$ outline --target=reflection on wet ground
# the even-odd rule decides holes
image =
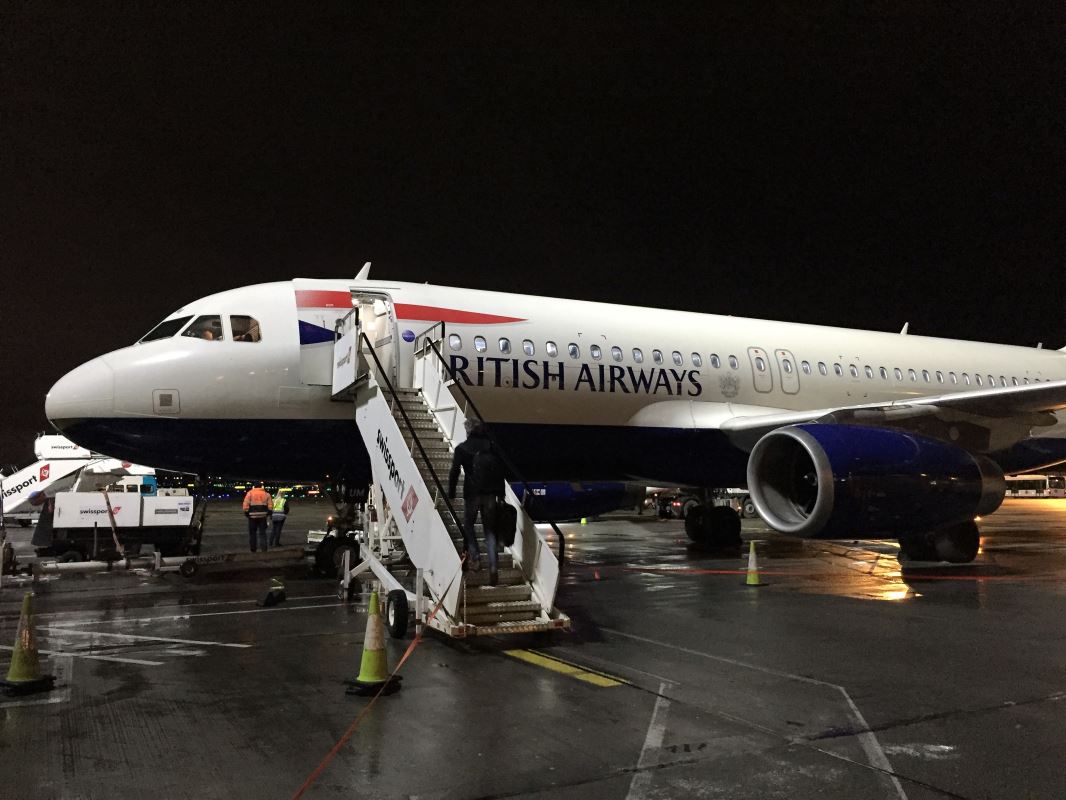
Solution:
[[[681,523],[627,515],[565,528],[569,556],[557,602],[574,619],[574,632],[545,639],[450,641],[427,636],[404,665],[404,689],[374,705],[307,797],[580,798],[756,797],[761,798],[1059,798],[1064,796],[1066,664],[1066,501],[1013,501],[982,523],[982,549],[974,565],[900,564],[894,541],[805,541],[776,536],[756,520],[744,522],[744,550],[706,551],[690,546]],[[47,667],[61,676],[59,691],[38,704],[0,698],[0,798],[144,797],[148,771],[153,795],[169,798],[290,797],[364,709],[366,701],[345,696],[342,681],[359,671],[367,602],[338,603],[332,583],[291,569],[284,575],[290,599],[275,609],[256,606],[270,574],[243,574],[190,583],[178,577],[98,576],[58,580],[38,587],[38,632]],[[245,522],[236,508],[220,507],[213,515],[208,550],[240,549]],[[0,592],[0,648],[13,640],[21,590],[7,585]],[[287,529],[294,538],[317,522],[322,508],[308,507]],[[747,587],[747,542],[755,541],[761,587]],[[412,641],[386,640],[390,663],[395,664]],[[0,673],[7,669],[8,650],[0,649]]]

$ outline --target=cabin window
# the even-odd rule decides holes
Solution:
[[[475,350],[480,353],[484,353],[487,349],[487,344],[485,338],[482,336],[475,336],[474,341]]]
[[[966,374],[965,371],[962,375],[963,383],[966,385],[970,385],[970,377],[967,372]]]
[[[788,358],[782,359],[781,364],[783,372],[790,375],[793,371],[793,367],[791,361]]]
[[[928,370],[922,370],[922,375],[925,382],[927,382],[927,383],[931,381],[931,376]]]
[[[828,370],[827,365],[823,362],[818,362],[818,369],[819,373],[823,376],[828,376]]]
[[[902,370],[898,367],[894,368],[894,374],[896,381],[901,382],[903,379],[903,374]]]
[[[702,358],[700,354],[695,352],[691,354],[691,359],[693,366],[697,367],[697,368],[702,366]]]
[[[710,364],[713,368],[718,369],[721,367],[721,360],[717,354],[711,354],[709,360]]]
[[[739,368],[739,362],[735,355],[731,355],[728,357],[728,361],[730,368],[735,370]]]
[[[527,339],[523,341],[523,352],[528,356],[533,356],[535,353],[535,348],[533,342]]]
[[[590,356],[595,360],[600,360],[602,356],[602,352],[599,345],[594,344],[589,347]]]
[[[632,352],[632,356],[635,363],[639,364],[643,362],[643,354],[641,348],[633,348]]]
[[[1029,385],[1030,381],[1029,381],[1028,377],[1024,377],[1023,380],[1025,385]]]
[[[801,364],[801,368],[804,374],[808,375],[812,375],[812,371],[811,364],[807,361],[803,361]]]
[[[216,315],[204,315],[197,318],[181,335],[208,340],[208,341],[219,340],[223,339],[222,325],[220,316]]]
[[[942,372],[938,370],[937,370],[935,374],[936,374],[937,382],[942,384],[943,382],[944,384],[944,376]]]
[[[673,363],[677,366],[682,366],[683,362],[683,357],[679,351],[673,351],[672,356]]]
[[[1000,381],[1000,386],[1006,387],[1007,385],[1007,381],[1005,377],[1001,375],[999,379]]]
[[[879,370],[880,377],[884,380],[888,380],[888,369],[882,366]]]
[[[511,346],[510,342],[508,338],[500,338],[498,343],[499,345],[499,349],[502,354],[510,354],[511,350]]]
[[[760,372],[765,372],[766,368],[765,362],[762,357],[757,356],[754,361],[756,369]]]
[[[655,348],[652,353],[653,360],[655,364],[659,365],[663,364],[663,355],[661,351]]]
[[[568,346],[569,357],[576,360],[580,358],[580,347],[575,343],[570,343]]]
[[[1013,385],[1016,386],[1018,385],[1018,380],[1017,378],[1012,376],[1011,380]]]
[[[995,381],[994,376],[990,375],[988,375],[988,383],[990,387],[995,387],[996,385]]]
[[[857,365],[851,364],[853,365],[849,365],[849,372],[853,378],[859,378],[859,371]]]
[[[842,365],[838,362],[833,365],[834,369],[834,373],[839,377],[843,377],[843,373],[844,374]]]
[[[873,370],[870,365],[866,365],[864,369],[865,374],[868,379],[872,379],[874,376]]]
[[[558,348],[557,344],[553,341],[547,341],[545,347],[547,356],[551,358],[556,358],[558,355]]]
[[[231,328],[234,341],[243,342],[257,342],[261,341],[261,331],[260,326],[257,320],[251,316],[235,315],[231,315],[230,320]]]
[[[460,350],[462,347],[462,341],[460,335],[454,333],[449,335],[449,345],[452,350]]]
[[[142,342],[146,342],[169,338],[178,333],[189,321],[193,317],[189,316],[188,316],[163,321],[138,341]]]
[[[623,358],[623,354],[621,348],[617,346],[611,346],[611,355],[613,360],[617,362],[621,362]]]
[[[983,380],[981,375],[976,373],[975,378],[976,384],[979,386],[983,386]]]
[[[949,372],[948,375],[949,379],[952,384],[956,384],[958,383],[958,379],[955,373],[953,372]]]
[[[911,382],[917,382],[917,376],[916,371],[911,367],[908,371],[908,376]]]

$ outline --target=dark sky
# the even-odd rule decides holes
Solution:
[[[242,284],[290,277],[350,277],[366,259],[382,277],[879,329],[896,329],[909,319],[912,332],[1024,344],[1066,345],[1062,282],[1066,235],[1066,7],[1059,3],[989,5],[893,2],[796,4],[794,10],[708,4],[417,4],[293,3],[131,4],[120,12],[93,5],[22,3],[1,20],[0,237],[3,390],[0,394],[0,463],[29,459],[34,432],[44,429],[43,396],[55,378],[86,359],[130,343],[186,300]]]

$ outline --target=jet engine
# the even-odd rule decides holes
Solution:
[[[992,460],[936,439],[895,429],[833,424],[804,424],[780,428],[763,436],[753,448],[747,467],[748,490],[761,516],[774,530],[806,538],[895,538],[973,520],[974,516],[990,513],[1000,506],[1006,489],[1002,471]]]

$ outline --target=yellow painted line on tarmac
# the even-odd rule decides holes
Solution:
[[[621,685],[629,685],[629,682],[621,678],[593,670],[550,656],[530,650],[517,650],[504,650],[504,654],[521,661],[551,670],[602,688],[608,688]]]

